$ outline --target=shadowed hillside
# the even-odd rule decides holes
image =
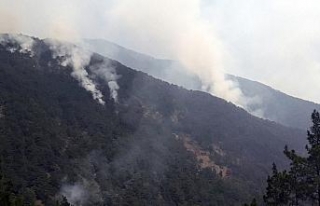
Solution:
[[[254,117],[232,104],[203,92],[187,90],[156,79],[144,73],[133,70],[115,61],[96,54],[91,55],[87,64],[81,71],[82,76],[76,76],[74,68],[67,64],[61,64],[61,59],[71,55],[67,53],[63,56],[55,56],[55,49],[62,45],[58,42],[55,48],[48,45],[47,41],[33,39],[32,51],[23,52],[17,42],[10,40],[0,45],[0,140],[1,174],[12,181],[12,192],[21,195],[27,203],[31,204],[37,199],[51,206],[64,195],[70,203],[77,205],[237,205],[262,192],[265,178],[273,161],[284,168],[286,161],[282,154],[283,147],[287,144],[292,148],[298,148],[304,145],[304,131],[288,128],[275,123]],[[117,99],[113,98],[110,80],[105,79],[99,69],[107,64],[116,73],[117,93]],[[102,94],[98,96],[85,86],[92,85]],[[86,82],[79,78],[87,77]]]
[[[282,124],[291,127],[303,129],[308,128],[310,119],[309,114],[315,109],[319,109],[320,105],[315,103],[292,97],[288,95],[258,82],[252,81],[244,78],[228,75],[228,78],[237,82],[243,93],[246,97],[257,99],[256,103],[252,104],[248,106],[248,111],[252,111],[262,117]],[[85,40],[90,45],[90,49],[101,54],[116,60],[128,66],[147,73],[155,77],[186,88],[196,90],[201,90],[201,83],[200,79],[186,72],[181,65],[173,61],[157,59],[150,56],[133,51],[104,40],[93,40]]]

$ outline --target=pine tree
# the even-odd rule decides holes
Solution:
[[[306,150],[308,151],[307,164],[307,196],[313,200],[316,200],[319,206],[320,206],[320,117],[319,112],[315,111],[312,114],[312,119],[313,125],[308,132],[308,139],[309,145],[306,146]]]
[[[272,176],[269,176],[267,181],[268,183],[264,197],[264,202],[268,205],[292,205],[290,206],[304,205],[307,203],[320,206],[320,116],[318,111],[314,110],[311,116],[313,125],[308,132],[308,144],[306,148],[308,155],[305,157],[299,155],[293,150],[290,151],[286,145],[284,153],[290,161],[290,170],[288,171],[278,172],[276,165],[273,163]]]
[[[268,185],[266,189],[266,193],[263,198],[265,203],[268,205],[273,206],[283,205],[287,205],[290,199],[290,175],[286,172],[288,171],[278,172],[275,162],[274,164],[273,162],[272,172],[272,176],[268,176],[267,183],[268,181]]]
[[[300,200],[301,201],[306,199],[307,183],[306,185],[307,173],[307,169],[306,171],[307,165],[307,159],[296,154],[294,150],[289,151],[287,146],[286,145],[284,152],[284,153],[287,157],[287,158],[291,160],[289,174],[289,179],[290,193],[291,191],[290,198],[290,205],[292,206],[296,206],[300,204]]]

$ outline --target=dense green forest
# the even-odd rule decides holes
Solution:
[[[75,205],[239,205],[263,194],[265,186],[265,178],[273,161],[283,168],[289,162],[281,155],[284,144],[296,149],[304,144],[303,131],[282,126],[272,122],[253,117],[243,110],[223,100],[202,92],[191,91],[172,85],[126,67],[119,63],[95,54],[91,55],[90,64],[85,68],[103,95],[104,105],[98,103],[91,94],[80,86],[78,80],[71,76],[71,66],[62,66],[53,55],[51,48],[42,41],[35,38],[34,55],[8,50],[8,47],[18,46],[11,42],[6,45],[0,45],[0,140],[1,184],[0,198],[4,198],[8,205],[44,205],[49,206],[74,204]],[[119,78],[117,82],[119,86],[117,102],[110,98],[110,90],[105,80],[89,71],[91,66],[99,67],[105,60],[115,69]]]

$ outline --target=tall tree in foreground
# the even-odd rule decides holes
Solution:
[[[307,156],[305,157],[299,155],[293,150],[290,151],[286,145],[284,153],[291,162],[289,171],[278,172],[275,163],[273,166],[273,175],[268,177],[268,185],[266,189],[266,193],[263,198],[266,205],[289,205],[293,206],[300,205],[316,205],[320,206],[320,116],[318,111],[314,110],[311,116],[313,125],[307,133],[308,146],[306,144]]]
[[[306,146],[307,152],[308,150],[307,165],[307,189],[307,196],[313,200],[316,200],[319,206],[320,206],[320,117],[319,112],[315,111],[314,111],[312,115],[312,119],[313,125],[308,133],[308,139],[309,145]]]
[[[286,172],[288,171],[278,172],[276,165],[273,162],[272,172],[272,176],[269,176],[267,180],[268,184],[268,185],[266,189],[266,194],[263,198],[267,205],[286,205],[289,203],[290,199],[290,195],[291,191],[290,186],[290,175]]]

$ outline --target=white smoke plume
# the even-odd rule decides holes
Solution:
[[[46,42],[50,47],[53,52],[55,58],[61,59],[61,65],[66,67],[67,66],[71,66],[73,70],[71,75],[80,82],[81,86],[91,93],[94,99],[98,101],[101,104],[105,104],[102,93],[97,88],[95,84],[89,77],[89,75],[85,68],[90,62],[91,57],[91,53],[76,46],[66,43],[62,44],[56,41],[52,40],[46,40]]]
[[[14,52],[18,50],[18,51],[22,53],[27,53],[31,55],[29,56],[33,56],[34,54],[32,48],[34,44],[34,39],[33,39],[30,37],[24,35],[12,34],[1,34],[0,37],[0,44],[5,45],[9,43],[14,44],[16,44],[16,46],[10,47],[8,47],[8,50],[13,53]],[[17,46],[19,47],[16,47]]]
[[[96,180],[97,174],[96,166],[100,166],[104,168],[101,164],[106,165],[105,158],[101,156],[99,152],[93,151],[85,158],[73,160],[74,165],[77,169],[77,181],[70,182],[68,177],[63,178],[61,183],[62,185],[60,189],[59,196],[63,196],[66,197],[67,201],[71,204],[75,206],[98,205],[102,205],[103,200],[105,195],[103,194],[99,185]]]
[[[0,31],[4,30],[8,31],[23,32],[42,37],[49,37],[57,39],[74,40],[78,40],[84,37],[97,38],[102,38],[121,41],[124,45],[129,44],[141,51],[153,54],[162,55],[177,60],[183,64],[188,71],[198,76],[203,81],[203,89],[207,90],[211,93],[239,105],[245,106],[244,98],[240,89],[231,81],[226,79],[224,75],[227,60],[226,53],[220,41],[211,25],[202,18],[201,13],[201,0],[160,0],[135,0],[99,1],[74,0],[66,1],[59,0],[51,2],[36,0],[32,0],[25,3],[18,3],[7,0],[3,0],[0,4],[0,16],[7,19],[11,16],[10,21],[14,21],[14,23],[3,22],[4,24],[0,26]],[[109,86],[116,91],[117,85],[113,82],[109,82]],[[12,13],[6,12],[10,8],[16,12]],[[28,22],[24,19],[28,15]],[[95,98],[100,98],[98,93]],[[95,90],[92,86],[90,91]],[[86,75],[82,73],[81,78]]]
[[[110,92],[110,96],[116,103],[118,100],[118,92],[119,86],[117,82],[117,79],[120,78],[117,74],[115,69],[110,63],[105,60],[103,62],[97,65],[92,66],[91,65],[89,69],[96,75],[103,79],[107,82]]]
[[[76,184],[67,184],[62,186],[60,194],[67,198],[68,203],[73,204],[71,205],[81,206],[85,204],[88,198],[87,194],[83,185],[79,183],[74,183]]]
[[[36,0],[15,2],[8,0],[2,0],[0,3],[0,32],[19,33],[28,34],[44,38],[49,38],[71,42],[80,42],[83,34],[82,31],[92,31],[97,29],[90,29],[89,23],[82,28],[81,24],[88,23],[87,19],[93,20],[90,15],[83,19],[83,13],[94,15],[96,12],[92,10],[89,13],[88,8],[93,8],[92,5],[96,5],[99,9],[98,2],[84,1],[78,1],[72,0],[67,2],[59,0],[50,2],[46,1]],[[98,101],[100,104],[104,104],[102,93],[97,88],[93,80],[90,79],[88,73],[84,68],[89,64],[92,53],[67,44],[63,45],[53,40],[45,41],[50,45],[55,57],[61,59],[62,66],[68,66],[72,67],[73,71],[71,75],[78,80],[82,87],[91,93],[94,99]],[[29,52],[32,56],[32,38],[22,35],[10,35],[10,39],[4,39],[0,37],[0,42],[16,41],[21,47],[20,52]],[[116,102],[117,94],[116,90],[120,89],[115,81],[113,84],[109,79],[108,84],[113,97]],[[12,53],[17,49],[11,48]],[[90,20],[90,25],[93,23]],[[116,79],[111,80],[116,81]]]
[[[91,93],[94,99],[98,101],[101,104],[105,104],[102,93],[98,89],[96,84],[90,77],[90,76],[85,68],[90,65],[89,64],[92,56],[92,52],[70,44],[66,43],[59,43],[58,41],[50,40],[46,40],[54,54],[54,58],[62,59],[61,64],[63,66],[70,66],[74,69],[71,75],[75,78],[80,82],[81,86]],[[105,60],[103,62],[93,66],[88,67],[93,73],[95,75],[105,80],[108,85],[110,92],[110,98],[112,98],[116,103],[118,99],[118,91],[119,87],[117,83],[118,76],[115,69]]]
[[[103,105],[105,104],[102,93],[98,90],[96,85],[94,81],[90,77],[85,67],[89,66],[90,60],[91,60],[92,52],[81,48],[81,47],[73,45],[67,42],[60,42],[56,40],[50,39],[46,39],[45,42],[49,46],[53,53],[53,57],[59,60],[63,67],[70,66],[73,70],[71,74],[74,78],[78,80],[82,87],[84,88],[92,94],[93,98]],[[8,50],[12,53],[17,51],[22,53],[29,54],[31,57],[34,56],[33,46],[35,42],[35,40],[29,36],[17,34],[0,34],[0,44],[7,47]],[[95,66],[93,72],[103,78],[106,82],[110,90],[110,97],[117,101],[118,93],[117,91],[119,87],[116,81],[119,77],[116,73],[115,69],[106,63]]]
[[[110,94],[112,98],[113,98],[116,102],[118,98],[118,94],[117,91],[119,88],[119,86],[115,80],[112,80],[108,82],[108,85],[110,89],[111,93],[112,94]]]
[[[46,39],[45,42],[49,46],[53,53],[53,57],[59,60],[63,67],[70,66],[73,70],[71,74],[74,78],[78,80],[82,87],[84,88],[92,94],[93,98],[103,105],[105,104],[102,93],[98,90],[96,85],[94,81],[90,77],[86,69],[85,69],[89,64],[93,53],[80,47],[73,45],[67,42],[60,42],[56,40],[50,39]],[[25,35],[11,34],[0,34],[0,44],[7,47],[8,50],[12,53],[17,51],[23,53],[29,54],[31,57],[34,56],[33,46],[35,42],[33,38]],[[103,78],[106,82],[110,90],[110,97],[117,101],[118,95],[117,91],[119,87],[116,81],[119,77],[116,73],[115,69],[106,63],[104,63],[94,67],[93,72]]]
[[[246,97],[246,104],[248,107],[249,108],[244,108],[251,114],[257,117],[263,118],[266,119],[265,115],[265,111],[264,108],[261,107],[262,103],[262,99],[258,96],[254,96],[252,97]]]
[[[259,0],[251,1],[231,0],[225,1],[191,0],[186,1],[180,0],[108,0],[104,1],[98,0],[58,0],[52,1],[34,0],[22,1],[0,0],[0,32],[29,34],[43,38],[47,37],[72,41],[84,38],[99,38],[111,40],[138,51],[156,56],[179,59],[185,64],[194,64],[199,61],[193,55],[191,59],[180,58],[181,55],[188,58],[189,49],[194,49],[198,59],[212,59],[207,63],[214,63],[211,69],[208,65],[204,68],[197,67],[195,72],[205,80],[205,86],[209,86],[213,92],[232,100],[236,97],[241,95],[234,83],[225,80],[223,73],[225,69],[229,73],[260,81],[295,96],[320,102],[318,92],[320,85],[318,81],[320,74],[318,56],[320,31],[318,21],[320,17],[320,3],[316,0],[311,0],[307,2],[295,0],[273,0],[267,1]],[[226,57],[224,50],[220,44],[219,38],[223,41],[224,46],[238,67],[229,66],[230,59]],[[208,50],[210,54],[202,56],[204,52],[203,48]],[[231,91],[231,94],[225,94],[221,91]],[[212,78],[216,83],[206,82]],[[211,72],[212,68],[218,72]],[[206,48],[208,44],[211,49]]]
[[[201,0],[191,0],[187,1],[181,0],[164,0],[160,1],[154,0],[147,1],[141,0],[119,0],[108,14],[109,23],[111,28],[115,28],[117,24],[119,29],[108,32],[122,36],[128,33],[131,37],[126,37],[140,46],[139,47],[158,54],[164,54],[168,57],[179,61],[190,72],[198,76],[201,80],[203,84],[202,89],[243,107],[246,107],[246,102],[241,91],[234,82],[226,79],[224,73],[227,56],[221,42],[215,33],[211,25],[201,18],[200,4]]]
[[[60,190],[60,195],[64,196],[71,205],[78,206],[95,205],[102,202],[102,200],[100,188],[98,184],[93,180],[88,180],[84,178],[80,178],[80,180],[75,183],[71,184],[65,183],[67,184],[63,184]]]

